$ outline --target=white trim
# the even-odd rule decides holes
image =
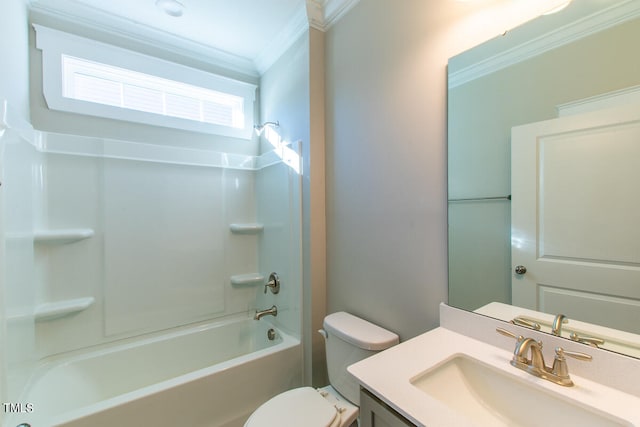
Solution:
[[[135,142],[111,139],[42,132],[39,132],[37,148],[39,152],[48,153],[137,161],[207,167],[216,167],[228,169],[253,170],[259,169],[259,157],[254,156],[213,151]]]
[[[216,75],[200,70],[74,35],[35,24],[36,36],[36,47],[42,50],[43,62],[43,90],[45,99],[50,109],[148,124],[247,139],[251,138],[254,119],[254,106],[256,85]],[[63,53],[68,55],[173,80],[178,76],[181,82],[200,87],[241,96],[245,99],[244,106],[245,123],[242,129],[183,119],[71,99],[62,96],[62,73],[61,60]]]
[[[245,58],[225,52],[207,45],[191,40],[90,7],[80,2],[74,5],[73,11],[57,9],[34,1],[29,2],[31,14],[54,18],[64,22],[77,24],[89,28],[93,28],[110,35],[150,46],[161,45],[163,50],[175,54],[246,75],[250,77],[257,78],[262,74],[310,27],[325,32],[359,2],[359,0],[305,0],[293,18],[267,46],[253,59]]]
[[[260,75],[264,74],[301,36],[308,28],[307,11],[301,7],[292,19],[278,34],[274,39],[269,42],[266,46],[257,56],[253,61],[257,70]]]
[[[257,156],[188,148],[93,137],[35,131],[35,140],[33,144],[38,152],[44,153],[59,154],[75,156],[136,161],[191,166],[218,168],[252,171],[257,171],[276,164],[285,164],[298,172],[301,164],[301,159],[297,152],[288,147],[281,147]],[[283,155],[284,149],[288,149],[289,155]],[[299,147],[299,142],[294,145]],[[294,152],[296,156],[291,157]]]
[[[327,31],[330,27],[338,21],[360,1],[358,0],[306,0],[306,7],[309,25],[311,27],[323,32]]]
[[[557,105],[558,117],[562,117],[594,111],[607,108],[612,108],[627,105],[640,105],[640,86],[634,86],[594,96],[566,103]]]
[[[309,27],[325,32],[359,2],[359,0],[305,0],[305,4],[301,7],[292,19],[268,45],[258,55],[253,61],[260,75],[264,74]]]
[[[640,1],[634,0],[628,0],[617,5],[593,14],[564,26],[547,32],[538,37],[516,45],[469,65],[450,72],[448,79],[448,87],[451,89],[481,77],[536,56],[548,51],[614,26],[621,23],[640,17]]]
[[[275,149],[258,156],[220,152],[209,150],[194,149],[111,139],[54,133],[35,130],[30,124],[16,116],[6,100],[0,103],[0,138],[7,129],[18,132],[25,141],[33,146],[38,152],[101,158],[106,158],[174,164],[245,170],[251,171],[260,170],[275,164],[287,163]]]
[[[108,34],[150,46],[161,46],[165,51],[229,70],[241,73],[254,78],[259,77],[254,64],[251,60],[219,50],[207,45],[160,30],[90,7],[78,2],[74,7],[73,12],[65,11],[45,6],[38,2],[31,2],[30,9],[32,14],[55,18],[62,21],[76,24],[101,31]]]
[[[324,18],[324,23],[322,31],[326,31],[337,22],[360,1],[358,0],[326,0]]]

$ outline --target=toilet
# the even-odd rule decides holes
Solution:
[[[257,408],[243,426],[247,427],[349,427],[356,421],[359,413],[359,385],[355,378],[347,372],[347,367],[352,364],[388,348],[400,342],[398,335],[346,312],[337,312],[324,317],[323,329],[319,331],[324,337],[326,344],[326,359],[330,385],[322,388],[302,387],[286,391],[272,398]]]

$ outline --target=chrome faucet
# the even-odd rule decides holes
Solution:
[[[254,320],[259,320],[263,317],[267,315],[277,316],[278,311],[276,306],[274,305],[269,309],[262,310],[260,311],[256,311],[254,318]]]
[[[563,324],[568,322],[568,320],[565,315],[561,314],[559,314],[555,316],[555,317],[552,324],[552,328],[551,333],[556,336],[561,336],[562,328]]]
[[[513,357],[510,364],[533,375],[563,386],[572,386],[574,383],[570,378],[565,356],[570,356],[577,359],[587,361],[593,360],[591,356],[583,353],[567,351],[559,347],[555,348],[555,357],[553,365],[550,367],[546,366],[542,352],[542,342],[534,340],[533,338],[526,338],[521,335],[518,336],[502,328],[497,328],[496,331],[506,336],[516,339],[516,344]]]

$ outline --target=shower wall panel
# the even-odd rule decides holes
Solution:
[[[36,227],[41,235],[68,230],[73,234],[89,233],[88,237],[68,240],[58,239],[39,241],[33,244],[37,269],[36,302],[39,307],[74,305],[79,306],[60,315],[39,317],[35,324],[38,357],[43,357],[196,322],[251,311],[256,307],[256,294],[261,291],[256,285],[236,286],[231,283],[231,276],[258,272],[258,235],[234,235],[230,230],[231,223],[256,223],[256,162],[254,157],[208,151],[66,135],[42,133],[41,191],[34,206]]]
[[[139,330],[154,330],[214,317],[225,310],[224,287],[226,273],[224,262],[225,239],[228,228],[226,221],[223,179],[223,169],[110,159],[105,161],[104,173],[105,209],[105,303],[106,335],[114,335]]]
[[[274,304],[278,307],[278,315],[275,321],[279,326],[297,336],[301,336],[302,283],[301,196],[301,176],[295,168],[285,162],[277,162],[258,170],[256,179],[258,216],[264,224],[264,231],[258,247],[260,269],[267,277],[272,271],[278,273],[281,283],[281,290],[276,296],[270,292],[258,296],[258,307],[267,308]],[[291,163],[300,165],[300,147],[298,142],[291,144],[292,152],[298,156],[297,161]]]
[[[64,240],[35,241],[33,245],[35,255],[37,307],[85,298],[93,298],[94,302],[88,309],[49,319],[37,319],[36,325],[38,353],[42,355],[54,354],[81,346],[98,344],[102,333],[103,238],[102,191],[102,159],[98,157],[50,153],[42,152],[39,170],[38,191],[34,208],[35,233],[53,232],[63,230],[92,230],[94,234],[89,238],[76,241],[72,239]]]
[[[18,401],[20,391],[25,383],[36,361],[33,315],[35,300],[34,275],[33,263],[34,257],[32,240],[34,185],[34,172],[38,155],[34,147],[21,137],[20,132],[4,128],[0,133],[0,177],[2,184],[2,212],[0,216],[4,253],[2,265],[2,285],[0,302],[3,306],[0,311],[3,340],[0,349],[3,353],[0,359],[4,361],[0,378],[0,394],[4,401]]]

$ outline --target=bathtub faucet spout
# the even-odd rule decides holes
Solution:
[[[254,320],[259,320],[263,317],[267,315],[277,316],[278,311],[276,306],[274,305],[269,309],[258,311],[256,311],[254,318]]]

